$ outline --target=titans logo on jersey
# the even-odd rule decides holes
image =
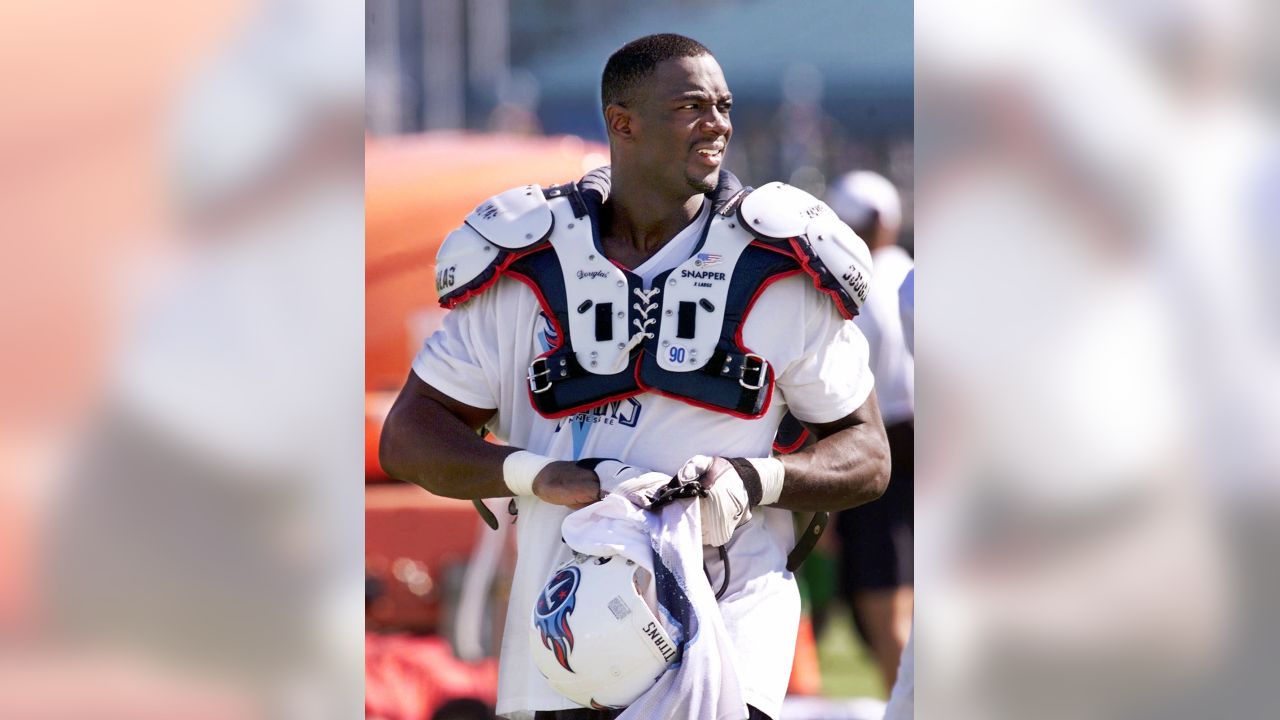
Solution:
[[[573,648],[574,638],[567,618],[574,610],[576,593],[580,580],[580,572],[578,568],[571,566],[560,570],[544,587],[536,603],[534,614],[534,622],[540,632],[544,647],[553,652],[558,663],[570,672],[575,672],[570,666],[568,657]]]

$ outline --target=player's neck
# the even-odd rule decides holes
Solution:
[[[634,252],[648,257],[666,244],[698,215],[704,200],[703,195],[695,194],[685,197],[664,196],[622,176],[615,174],[612,179],[609,198],[602,216],[601,236],[627,247]]]

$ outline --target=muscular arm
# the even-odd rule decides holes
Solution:
[[[830,423],[805,425],[819,441],[798,452],[781,457],[785,470],[782,493],[776,506],[799,511],[837,510],[857,506],[878,498],[887,488],[890,470],[889,449],[874,390],[864,404],[848,416]]]
[[[477,431],[494,416],[495,410],[476,408],[456,401],[421,380],[413,371],[409,377],[387,416],[380,439],[379,460],[384,470],[392,477],[418,485],[435,494],[453,498],[470,499],[508,496],[512,494],[503,481],[503,464],[507,456],[521,448],[496,445],[483,440]],[[595,473],[568,462],[555,462],[543,469],[534,481],[534,492],[541,500],[578,508],[599,499],[599,483]]]

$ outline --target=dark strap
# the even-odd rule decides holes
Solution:
[[[725,458],[738,474],[748,495],[748,508],[756,508],[760,503],[763,495],[762,484],[759,474],[754,465],[744,458]]]
[[[701,372],[715,376],[729,378],[735,380],[741,380],[746,370],[745,353],[734,351],[727,351],[721,347],[716,350],[709,361],[702,367]]]
[[[492,530],[499,530],[499,524],[497,518],[481,500],[476,499],[471,501],[484,521]]]
[[[594,471],[598,465],[606,460],[608,458],[584,458],[575,462],[575,465],[582,468]]]
[[[816,545],[829,521],[829,512],[820,511],[815,513],[796,545],[788,555],[786,569],[791,572],[795,572],[801,565]]]

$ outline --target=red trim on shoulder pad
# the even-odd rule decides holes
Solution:
[[[774,242],[767,242],[757,238],[748,243],[752,246],[778,253],[790,258],[796,258],[796,253],[789,245],[785,245]]]
[[[647,392],[681,402],[699,408],[748,420],[758,419],[766,414],[771,404],[776,379],[770,364],[769,368],[769,380],[766,387],[769,391],[759,413],[754,415],[742,413],[735,410],[700,402],[693,399],[665,392],[654,387],[646,385],[641,379],[640,372],[643,358],[638,358],[636,362],[636,369],[634,374],[636,382],[643,392]]]
[[[774,388],[771,372],[771,382],[767,385],[769,392],[759,414],[746,414],[730,409],[699,402],[693,399],[664,392],[655,388],[647,387],[641,388],[645,391],[687,404],[698,408],[747,420],[755,420],[764,416],[770,407]]]
[[[735,332],[734,340],[736,345],[744,352],[750,352],[743,343],[742,333],[748,318],[754,306],[766,289],[776,282],[800,273],[801,269],[794,269],[785,271],[769,277],[763,281],[752,296],[743,312],[742,321]]]
[[[845,306],[843,300],[838,293],[823,286],[820,280],[820,273],[810,265],[810,258],[801,248],[797,238],[792,238],[788,241],[794,249],[796,257],[805,273],[810,276],[816,289],[830,297],[835,304],[838,311],[845,320],[852,320],[855,315],[849,312]]]
[[[639,395],[646,391],[642,388],[634,390],[581,405],[552,414],[543,414],[532,401],[532,389],[528,390],[531,406],[541,416],[548,419],[561,419],[585,412],[608,403],[622,400]]]
[[[517,260],[530,254],[544,250],[550,247],[549,243],[544,244],[541,242],[528,248],[518,251],[507,251],[507,256],[492,269],[493,273],[488,280],[456,296],[440,299],[439,302],[442,307],[450,310],[466,301],[483,293],[493,286],[506,271],[508,267]]]
[[[773,450],[780,454],[791,454],[801,447],[810,434],[808,429],[804,428],[802,432],[794,442],[786,446],[780,446],[776,441],[773,445]]]
[[[549,320],[556,331],[557,343],[547,351],[536,357],[548,357],[562,347],[566,336],[557,320],[556,315],[549,306],[548,302],[535,281],[528,276],[520,272],[512,271],[509,276],[527,286],[533,293],[543,313]]]
[[[636,362],[635,378],[637,385],[646,391],[704,409],[744,419],[753,420],[764,416],[768,412],[776,385],[776,373],[771,363],[768,366],[768,377],[766,398],[759,412],[755,414],[748,414],[698,401],[693,399],[665,392],[644,383],[640,375],[641,360]],[[740,352],[747,353],[753,352],[743,342],[742,333],[747,319],[756,303],[765,290],[775,282],[800,273],[801,269],[785,270],[766,278],[756,290],[743,311],[743,320],[735,331],[734,342]],[[779,248],[768,248],[790,257],[791,253]],[[767,248],[768,246],[762,243],[757,243]]]
[[[548,357],[563,348],[566,336],[547,300],[534,280],[523,273],[512,271],[509,276],[525,284],[534,294],[544,315],[549,319],[556,332],[558,342],[548,350],[536,357],[540,358]],[[525,385],[531,408],[542,417],[549,419],[558,419],[568,417],[594,408],[606,403],[625,399],[642,393],[643,389],[638,389],[585,404],[566,409],[556,413],[545,414],[539,409],[534,401],[532,389],[526,381]]]

